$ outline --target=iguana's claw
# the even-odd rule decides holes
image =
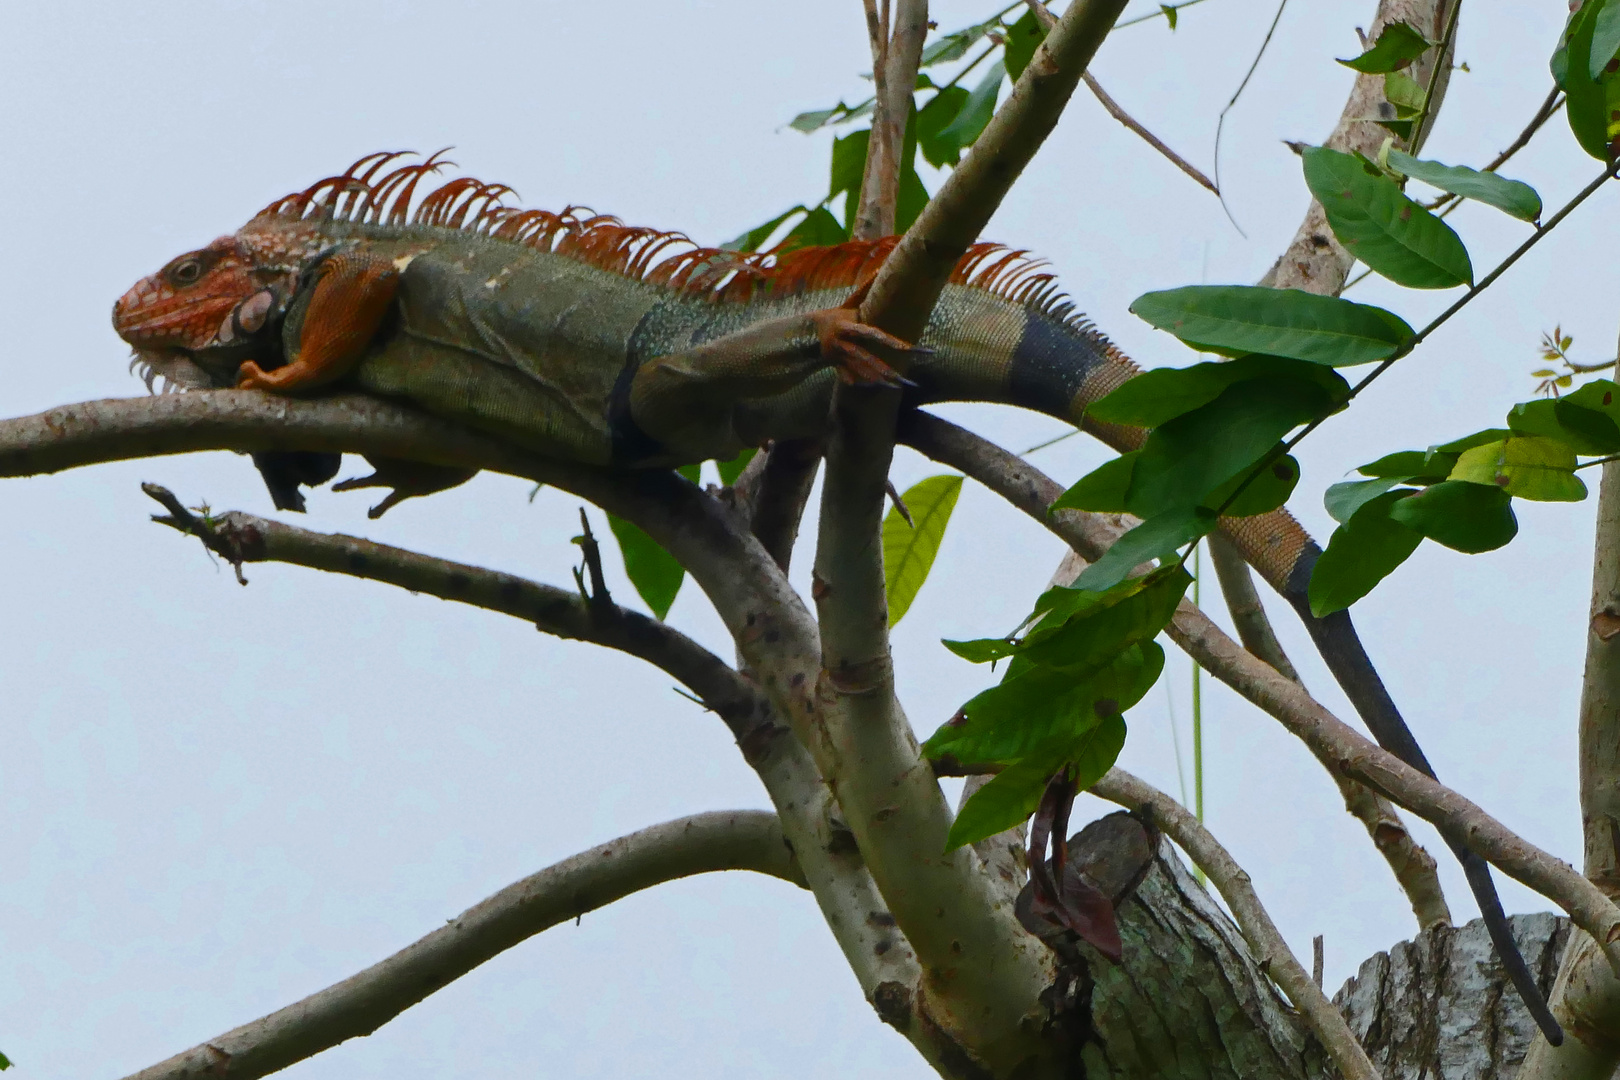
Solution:
[[[819,312],[818,327],[822,355],[835,369],[842,382],[858,385],[915,386],[867,347],[876,346],[911,356],[932,356],[932,350],[919,348],[876,327],[859,322],[855,304]]]
[[[332,486],[331,491],[338,492],[374,487],[384,487],[393,489],[382,501],[368,510],[368,517],[374,520],[405,499],[433,494],[456,486],[469,480],[479,470],[435,465],[405,460],[367,456],[375,470],[370,476],[348,479]]]

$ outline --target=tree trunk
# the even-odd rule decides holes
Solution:
[[[1367,960],[1333,998],[1386,1080],[1512,1080],[1537,1031],[1520,997],[1509,988],[1482,921],[1477,919],[1460,928],[1436,927]],[[1513,934],[1544,995],[1550,995],[1559,962],[1570,937],[1570,920],[1547,912],[1509,917]]]
[[[1118,912],[1126,959],[1120,968],[1087,951],[1094,982],[1092,1009],[1097,1038],[1082,1054],[1089,1080],[1128,1080],[1214,1078],[1325,1080],[1334,1075],[1319,1044],[1281,993],[1254,963],[1235,923],[1186,870],[1175,848],[1165,841],[1152,870]],[[1386,1080],[1512,1080],[1537,1030],[1522,1002],[1507,983],[1481,920],[1459,927],[1439,926],[1368,959],[1333,999]],[[1549,992],[1571,930],[1567,918],[1542,913],[1510,917],[1513,934],[1544,992]]]

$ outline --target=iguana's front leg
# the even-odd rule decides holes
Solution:
[[[901,385],[905,380],[872,350],[873,346],[910,354],[922,351],[880,329],[861,323],[857,314],[864,287],[839,307],[762,322],[695,347],[646,361],[635,373],[629,389],[629,415],[638,428],[674,454],[702,457],[720,432],[730,432],[733,408],[741,402],[786,393],[817,372],[832,367],[843,382],[860,385]]]
[[[332,255],[316,269],[316,279],[303,310],[290,313],[297,326],[297,343],[289,342],[287,364],[266,372],[251,360],[242,364],[238,373],[238,388],[267,390],[279,393],[313,388],[332,382],[352,370],[376,334],[397,291],[401,268],[395,261],[372,252],[349,250]]]

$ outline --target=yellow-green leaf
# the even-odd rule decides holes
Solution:
[[[1511,495],[1535,501],[1581,501],[1586,495],[1586,485],[1574,475],[1576,452],[1564,442],[1543,436],[1514,436],[1505,440],[1489,443],[1469,449],[1461,454],[1448,479],[1470,481],[1477,484],[1494,484]]]
[[[885,575],[890,627],[896,625],[908,610],[930,572],[961,489],[962,477],[958,475],[941,475],[925,479],[908,489],[901,498],[913,518],[909,524],[896,508],[891,508],[884,522],[882,536]]]

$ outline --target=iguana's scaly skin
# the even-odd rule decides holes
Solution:
[[[909,346],[855,320],[859,296],[895,240],[802,250],[778,257],[696,248],[681,236],[623,226],[617,219],[514,209],[500,202],[510,189],[460,177],[413,203],[414,190],[436,159],[383,171],[401,155],[379,154],[267,208],[235,233],[176,260],[132,288],[114,307],[115,329],[135,348],[149,385],[156,375],[189,386],[241,386],[297,394],[340,382],[399,398],[548,455],[605,466],[662,467],[734,457],[743,447],[824,432],[835,376],[862,383],[899,381],[873,350]],[[1023,406],[1081,425],[1121,452],[1141,447],[1145,431],[1087,422],[1085,408],[1140,372],[1061,297],[1050,275],[1020,252],[979,244],[958,264],[909,360],[905,404],[970,399]],[[1369,661],[1345,611],[1319,620],[1311,615],[1306,586],[1320,549],[1285,510],[1221,523],[1250,564],[1298,610],[1334,675],[1382,745],[1430,777],[1432,770]],[[1511,939],[1485,863],[1453,842],[1516,986],[1551,1033],[1557,1029]],[[330,480],[337,463],[317,453],[255,455],[280,508],[303,508],[297,486]],[[471,474],[408,463],[377,462],[377,476],[337,486],[393,486],[377,513],[402,498],[444,489]]]

